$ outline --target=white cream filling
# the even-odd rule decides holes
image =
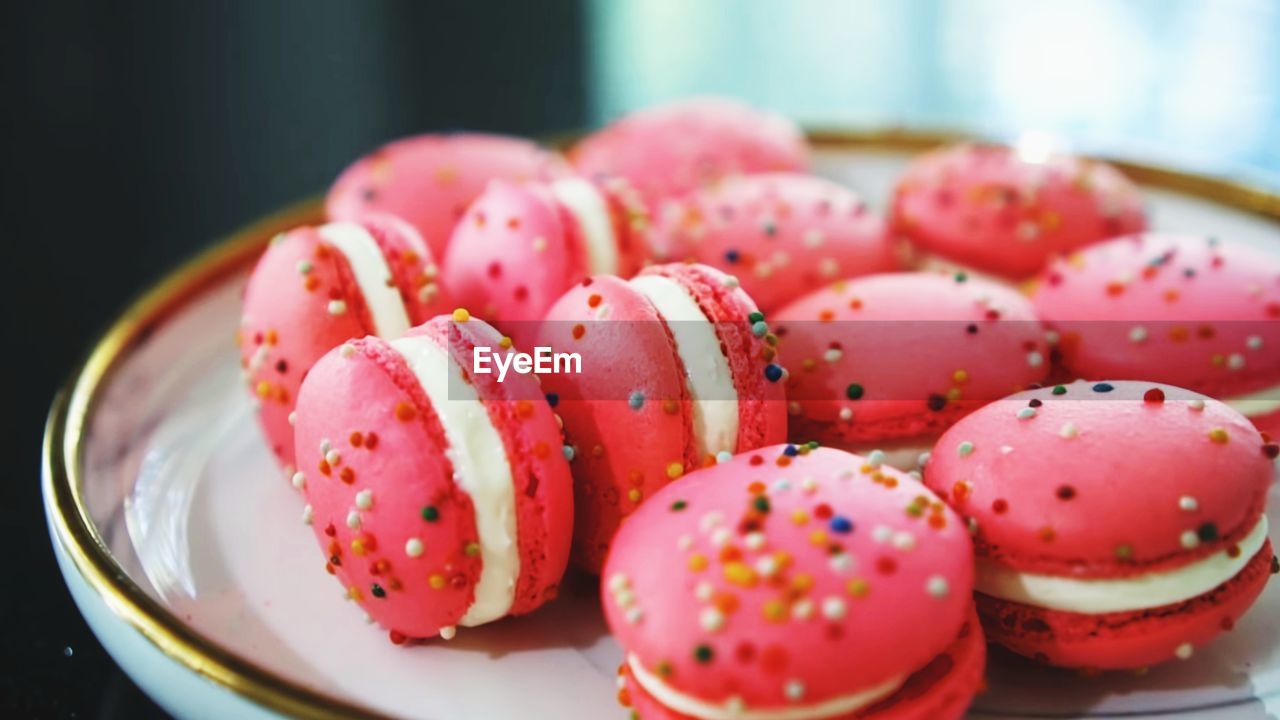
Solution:
[[[364,227],[354,223],[340,222],[323,225],[318,230],[320,237],[339,251],[346,259],[351,268],[357,285],[370,311],[376,335],[389,339],[398,338],[410,329],[411,323],[398,287],[393,283],[391,270],[376,241]]]
[[[1224,400],[1226,404],[1247,417],[1260,417],[1280,410],[1280,384],[1273,387]]]
[[[764,708],[735,707],[731,704],[709,702],[683,693],[673,688],[644,668],[634,655],[629,655],[627,662],[634,677],[641,687],[666,707],[679,713],[704,720],[818,720],[843,716],[869,706],[893,694],[902,686],[906,676],[893,678],[872,688],[810,704],[796,704],[784,707]]]
[[[1185,601],[1208,592],[1237,575],[1253,558],[1263,546],[1267,538],[1268,524],[1265,514],[1247,535],[1238,543],[1239,553],[1232,558],[1225,549],[1198,561],[1172,570],[1119,579],[1080,579],[1023,573],[980,558],[977,563],[976,590],[989,596],[1042,608],[1089,614],[1133,611],[1159,607]]]
[[[590,274],[616,274],[619,264],[618,249],[611,214],[606,200],[595,185],[584,179],[572,178],[557,181],[551,184],[551,189],[556,198],[567,208],[579,226],[585,247]]]
[[[705,316],[692,296],[676,282],[660,275],[642,275],[631,280],[630,285],[650,301],[671,330],[678,354],[684,367],[693,404],[693,419],[696,445],[700,457],[725,451],[735,453],[739,424],[738,398],[728,359],[723,352],[713,323]]]
[[[480,625],[506,616],[512,604],[520,566],[513,474],[502,441],[473,385],[463,382],[450,382],[450,376],[461,376],[462,370],[446,351],[429,337],[415,336],[391,341],[392,347],[404,357],[438,414],[450,447],[446,454],[453,466],[457,484],[470,497],[474,510],[482,566],[473,601],[460,622],[464,626]]]

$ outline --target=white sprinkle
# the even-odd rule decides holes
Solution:
[[[358,529],[361,525],[361,521],[359,513],[355,510],[350,510],[346,518],[346,525],[352,529]]]
[[[299,471],[294,473],[291,480],[293,487],[300,490],[305,489],[306,481],[305,474]]]
[[[418,292],[418,298],[420,302],[427,303],[431,302],[438,294],[438,286],[434,283],[427,283],[420,288]]]
[[[716,460],[717,464],[723,464],[728,462],[733,458],[732,453],[726,450],[720,450],[716,455]]]
[[[1044,339],[1047,345],[1057,345],[1060,340],[1060,336],[1058,332],[1051,330],[1047,330],[1044,334]]]
[[[831,570],[836,573],[845,573],[852,569],[854,562],[853,556],[845,552],[841,552],[831,556],[829,563]]]
[[[703,580],[698,583],[694,592],[695,598],[703,602],[708,601],[714,596],[714,586],[710,581]]]
[[[1238,353],[1233,353],[1228,356],[1226,363],[1229,370],[1239,370],[1245,366],[1245,359],[1243,355]]]
[[[626,612],[625,618],[628,623],[632,625],[636,625],[640,623],[643,618],[643,611],[638,607],[631,607]]]
[[[356,347],[348,343],[344,343],[341,347],[340,351],[340,356],[345,359],[349,359],[356,354]]]
[[[726,275],[722,280],[723,287],[732,288],[736,288],[740,286],[740,282],[736,276],[731,275]]]
[[[819,262],[818,269],[821,275],[828,278],[836,276],[839,272],[839,266],[835,259],[827,257],[829,258],[824,258]]]
[[[368,510],[372,508],[373,502],[373,496],[372,491],[368,489],[364,489],[357,493],[355,497],[356,506],[361,510]]]
[[[686,534],[680,536],[677,540],[677,546],[679,550],[686,551],[691,548],[694,540],[692,536]]]
[[[975,448],[974,444],[970,441],[962,441],[957,447],[957,452],[960,457],[965,457],[972,454]]]
[[[795,702],[802,700],[805,694],[805,687],[803,683],[798,680],[792,679],[787,682],[784,689],[784,692],[788,700]]]
[[[916,538],[911,532],[903,530],[895,533],[892,538],[892,543],[895,548],[902,551],[908,551],[913,550],[916,546]]]
[[[765,577],[771,577],[777,573],[779,569],[779,565],[777,559],[771,555],[766,555],[758,558],[754,566],[757,573]]]
[[[853,412],[851,408],[845,407],[840,410],[838,416],[841,421],[847,422],[853,419]]]
[[[795,619],[802,620],[806,620],[812,617],[815,609],[812,600],[805,598],[792,603],[792,615]]]
[[[1003,455],[1007,455],[1013,452],[1014,448],[1009,445],[1003,445],[999,448],[999,452]]]
[[[1016,413],[1019,420],[1028,420],[1034,418],[1037,414],[1036,408],[1030,407],[1023,407]]]
[[[298,273],[304,275],[310,274],[313,270],[313,264],[308,260],[303,259],[297,262],[297,269]]]
[[[938,575],[934,575],[929,578],[926,583],[926,590],[929,595],[935,598],[945,598],[949,593],[949,584],[945,577]]]
[[[364,612],[362,613],[365,624],[371,624],[375,623],[372,617],[368,612]]]
[[[1264,344],[1262,337],[1255,335],[1251,335],[1246,340],[1246,347],[1251,350],[1260,350]]]
[[[804,234],[803,239],[804,244],[808,247],[813,248],[819,247],[824,242],[824,234],[818,229],[814,228],[809,230]]]
[[[539,236],[532,241],[532,246],[535,252],[539,252],[540,253],[546,250],[548,243],[545,237]]]
[[[1134,326],[1130,331],[1128,337],[1131,342],[1136,344],[1145,342],[1149,337],[1149,332],[1144,326]]]
[[[615,593],[628,587],[630,583],[628,577],[622,573],[614,573],[608,580],[608,587],[610,591]]]
[[[700,530],[705,533],[710,531],[723,522],[723,514],[718,511],[712,511],[705,514],[701,517],[699,522]]]
[[[1179,508],[1186,512],[1194,512],[1198,510],[1198,500],[1194,497],[1185,495],[1179,498]]]
[[[822,603],[822,613],[825,618],[832,620],[840,620],[845,616],[847,609],[845,601],[841,598],[835,596],[831,596],[824,599]]]
[[[1079,435],[1079,428],[1072,422],[1068,421],[1062,425],[1059,431],[1060,437],[1067,439],[1074,438]]]
[[[340,316],[346,313],[348,308],[346,302],[342,300],[331,300],[328,304],[327,309],[330,315]]]
[[[332,447],[329,439],[326,438],[321,440],[320,445],[320,452],[322,456],[327,455]]]
[[[790,481],[784,478],[782,478],[775,481],[772,486],[773,490],[780,493],[790,490],[791,486]]]
[[[341,455],[337,450],[331,449],[325,453],[325,460],[330,466],[335,467],[341,463]]]
[[[838,348],[828,348],[823,355],[824,360],[829,363],[834,363],[838,361],[842,358],[843,354],[842,350]]]
[[[1017,225],[1016,232],[1020,240],[1027,242],[1035,240],[1039,234],[1039,227],[1033,222],[1028,220],[1024,220]]]
[[[928,463],[931,458],[931,452],[926,451],[919,454],[917,458],[917,467],[922,469],[926,467]]]
[[[438,266],[434,263],[429,263],[423,267],[423,276],[429,280],[434,280],[438,275]]]
[[[883,465],[887,458],[886,453],[879,449],[874,449],[867,455],[867,461],[870,466],[877,469]]]
[[[408,556],[415,558],[421,556],[424,551],[424,546],[421,540],[417,538],[411,538],[406,541],[405,547],[405,551]]]
[[[306,504],[302,512],[302,522],[307,525],[311,525],[313,518],[313,510],[311,504]]]
[[[291,411],[287,418],[289,426],[294,426],[296,423],[296,417],[297,419],[296,411]]]
[[[1178,659],[1186,660],[1191,658],[1194,652],[1194,646],[1190,643],[1183,643],[1176,648],[1175,655]]]
[[[1180,537],[1180,541],[1183,548],[1188,549],[1195,549],[1200,543],[1198,535],[1194,530],[1187,530],[1182,533]]]
[[[1205,407],[1205,401],[1201,398],[1193,398],[1188,401],[1188,405],[1191,410],[1196,412],[1203,411]]]
[[[615,602],[619,607],[624,608],[632,607],[635,603],[635,594],[629,587],[625,587],[613,592],[613,598]]]
[[[893,536],[893,530],[889,526],[883,525],[878,525],[872,529],[871,536],[874,542],[881,544],[889,543]]]
[[[713,546],[720,548],[726,547],[732,538],[732,533],[729,528],[721,526],[714,529],[711,535],[710,540]]]
[[[817,482],[810,476],[805,476],[800,482],[800,487],[803,492],[807,494],[811,494],[815,492],[817,488]]]
[[[758,532],[749,532],[744,538],[744,543],[747,548],[754,551],[758,551],[764,546],[766,539],[765,534]]]
[[[1044,356],[1038,351],[1033,351],[1027,354],[1027,361],[1029,366],[1034,368],[1039,367],[1044,363]]]
[[[446,641],[451,640],[456,636],[456,626],[445,626],[440,629],[440,637]]]
[[[721,630],[724,626],[726,618],[723,613],[714,607],[705,607],[700,614],[700,625],[704,631],[713,633]]]

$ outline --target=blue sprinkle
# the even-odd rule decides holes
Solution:
[[[725,252],[725,258],[727,262],[732,263],[736,263],[740,260],[740,255],[738,251],[730,249]]]
[[[1094,392],[1103,393],[1110,392],[1114,390],[1114,386],[1108,383],[1098,383],[1093,385],[1092,389]]]
[[[575,449],[569,445],[565,445],[562,449],[564,457],[568,461],[572,462],[576,454]]]
[[[768,325],[763,321],[754,322],[751,327],[752,334],[756,337],[762,337],[768,333]]]
[[[642,408],[645,402],[645,396],[643,392],[636,390],[629,395],[628,402],[629,407],[633,410],[638,410]]]
[[[833,532],[843,534],[847,534],[853,530],[853,523],[847,518],[843,516],[835,516],[830,521],[830,527]]]
[[[716,463],[721,464],[726,463],[732,459],[732,452],[721,450],[716,455]]]
[[[793,457],[798,456],[799,452],[796,446],[788,444],[784,449],[784,454],[789,457]]]
[[[771,382],[777,382],[783,377],[783,368],[776,364],[771,363],[765,367],[764,373],[766,378]]]
[[[557,393],[546,393],[546,399],[551,408],[555,408],[558,404],[559,398]]]

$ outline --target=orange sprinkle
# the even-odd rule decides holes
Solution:
[[[846,590],[851,596],[859,598],[864,597],[869,593],[869,583],[863,578],[860,577],[850,578],[846,584]]]
[[[515,411],[518,418],[526,419],[532,416],[534,411],[533,403],[528,400],[518,400],[515,404]]]
[[[573,326],[572,331],[572,336],[575,340],[580,339],[584,336],[585,332],[585,328],[583,324],[579,323]]]
[[[416,418],[416,409],[408,402],[400,401],[395,407],[395,415],[398,420],[402,422],[410,422]]]
[[[765,602],[763,606],[763,614],[766,619],[772,622],[780,622],[786,619],[787,615],[787,605],[781,600],[774,599]]]
[[[693,554],[688,559],[688,567],[691,571],[700,572],[706,569],[708,565],[708,560],[703,554]]]

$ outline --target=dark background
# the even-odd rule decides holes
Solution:
[[[0,10],[0,115],[3,119],[0,288],[4,322],[4,383],[0,400],[3,471],[0,481],[0,531],[4,577],[0,587],[0,718],[141,718],[162,715],[116,667],[79,618],[54,564],[39,499],[39,450],[43,419],[55,392],[99,333],[131,298],[192,252],[265,212],[321,191],[346,163],[383,140],[424,130],[467,128],[533,135],[580,127],[585,119],[583,12],[577,2],[336,2],[253,0],[192,2],[8,2]]]

